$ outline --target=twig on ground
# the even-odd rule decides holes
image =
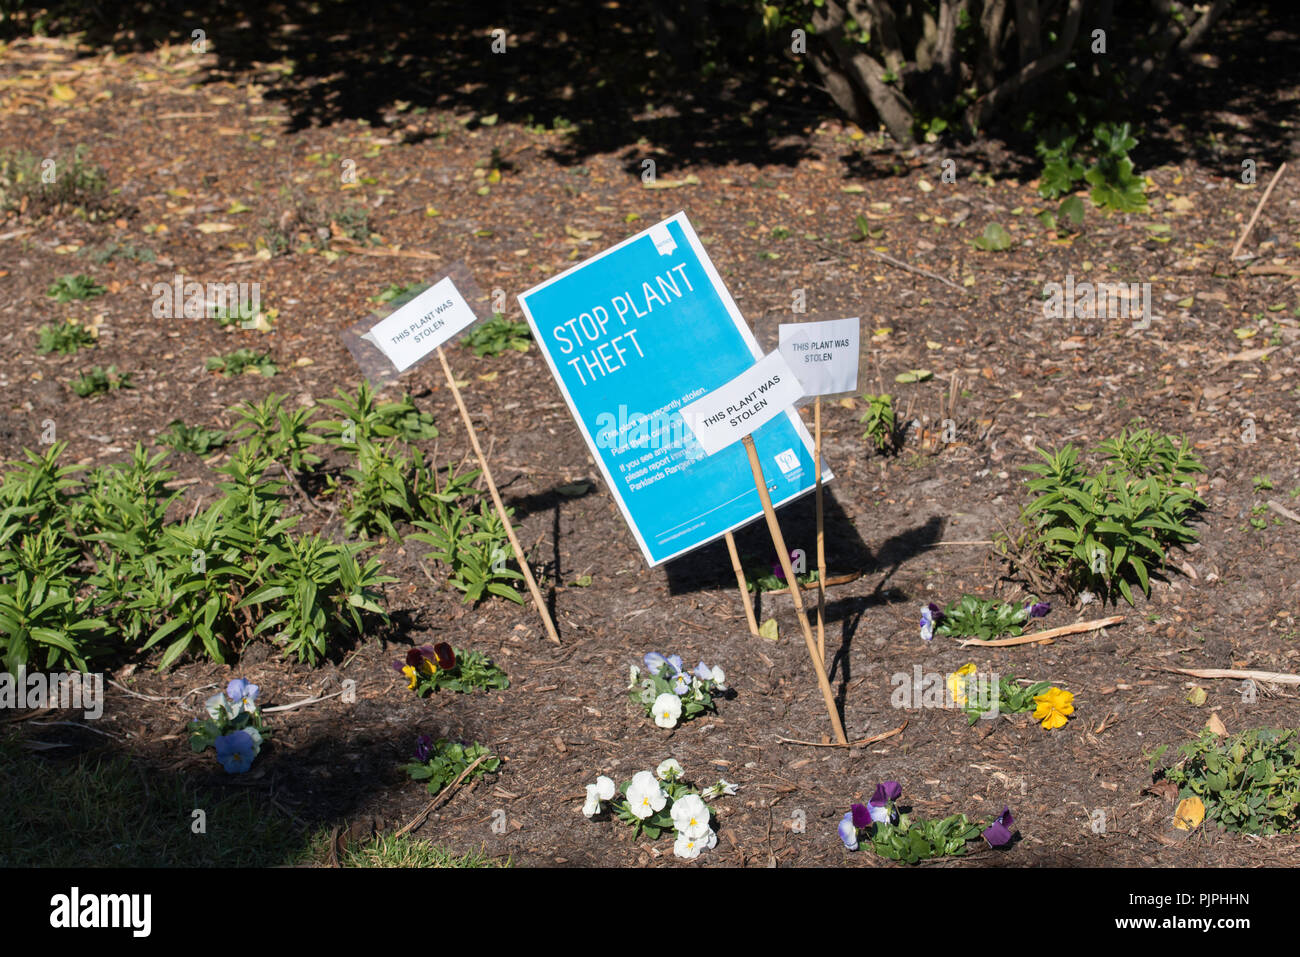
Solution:
[[[426,808],[410,822],[395,833],[393,837],[399,837],[420,826],[432,811],[445,799],[449,799],[452,793],[465,778],[481,763],[493,755],[485,753],[467,767],[451,784],[438,793]]]
[[[1017,645],[1052,639],[1067,635],[1094,631],[1122,622],[1125,616],[1118,615],[1110,617],[1075,623],[1029,634],[1010,638],[986,640],[975,638],[968,638],[959,643],[961,647],[972,646],[985,646],[1000,647]]]
[[[1277,170],[1256,207],[1245,229],[1238,240],[1229,258],[1235,260],[1254,226],[1278,181],[1286,168],[1287,163],[1283,162]]]

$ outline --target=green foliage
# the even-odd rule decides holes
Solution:
[[[422,452],[412,448],[410,457],[402,452],[394,441],[381,445],[362,439],[359,444],[357,466],[344,470],[344,475],[351,483],[343,509],[346,534],[366,537],[380,533],[394,540],[402,539],[396,527],[396,522],[408,522],[421,514],[420,493],[423,487],[432,486],[436,493],[436,475],[425,465]]]
[[[877,823],[870,837],[870,846],[880,856],[913,865],[922,860],[946,856],[963,856],[966,852],[966,843],[980,838],[981,824],[970,822],[964,814],[956,814],[940,820],[911,820],[908,814],[902,814],[897,825],[886,822]]]
[[[997,713],[1004,714],[1022,713],[1036,710],[1037,704],[1033,699],[1048,690],[1051,686],[1050,682],[1039,682],[1026,686],[1019,685],[1015,674],[999,678]],[[974,725],[987,711],[992,710],[992,701],[981,702],[968,700],[963,709],[967,716],[969,725]]]
[[[119,374],[115,365],[111,365],[106,369],[97,365],[68,383],[75,394],[82,398],[127,388],[133,388],[131,372]]]
[[[1121,594],[1131,605],[1134,580],[1149,595],[1149,573],[1165,564],[1168,549],[1194,541],[1198,535],[1187,523],[1205,505],[1195,493],[1195,475],[1205,470],[1185,438],[1178,441],[1142,428],[1130,433],[1126,428],[1118,437],[1098,444],[1093,454],[1101,458],[1097,472],[1090,472],[1079,460],[1079,451],[1070,445],[1051,453],[1038,449],[1043,462],[1021,467],[1037,476],[1025,485],[1037,497],[1022,509],[1020,519],[1026,531],[1013,541],[1002,540],[1004,552],[1015,552],[1049,575],[1076,589],[1087,587],[1102,595]]]
[[[1091,186],[1090,198],[1095,206],[1113,211],[1126,212],[1141,212],[1147,209],[1144,178],[1135,174],[1128,152],[1137,146],[1137,140],[1131,136],[1129,124],[1099,123],[1093,130],[1090,147],[1091,163],[1086,169],[1075,153],[1078,136],[1055,134],[1055,140],[1040,139],[1036,149],[1044,164],[1038,192],[1045,198],[1053,199],[1074,191],[1082,180]],[[1080,210],[1075,225],[1083,218]]]
[[[439,738],[432,746],[428,758],[425,762],[415,761],[401,767],[412,781],[426,781],[428,793],[436,795],[452,783],[478,760],[484,758],[465,779],[471,780],[497,770],[501,763],[499,758],[491,755],[490,750],[477,742],[468,745]]]
[[[38,216],[54,213],[72,212],[88,221],[103,219],[115,213],[108,199],[108,181],[105,169],[89,162],[87,147],[79,144],[70,156],[43,157],[29,152],[11,152],[0,154],[0,212],[15,212]]]
[[[898,448],[900,444],[900,433],[891,395],[864,393],[861,397],[868,407],[859,421],[867,426],[863,435],[863,441],[870,441],[879,453]]]
[[[982,235],[970,241],[976,248],[986,251],[1005,251],[1013,245],[1013,240],[1009,232],[998,223],[990,223],[985,229]]]
[[[413,297],[428,288],[430,284],[421,282],[402,285],[394,284],[387,285],[375,296],[371,297],[371,301],[378,304],[384,304],[408,296]]]
[[[327,655],[331,635],[350,629],[353,634],[363,634],[361,613],[367,611],[388,620],[378,602],[383,598],[377,587],[398,579],[379,575],[380,562],[372,557],[363,566],[355,556],[363,546],[331,543],[314,534],[298,538],[287,536],[263,550],[262,586],[238,603],[240,608],[253,605],[275,609],[253,629],[254,636],[276,628],[275,639],[285,653],[313,666]]]
[[[257,443],[269,456],[295,472],[320,464],[322,458],[307,450],[324,440],[309,429],[314,412],[313,408],[286,409],[283,405],[288,395],[271,392],[259,403],[248,401],[235,406],[231,411],[238,421],[230,436],[234,440],[249,443]]]
[[[458,504],[458,500],[471,494],[467,483],[478,475],[477,471],[457,477],[449,465],[447,486],[437,488],[424,502],[427,518],[415,521],[414,525],[422,530],[409,536],[414,540],[432,545],[434,549],[425,556],[441,563],[448,569],[450,585],[463,593],[463,602],[467,604],[481,602],[488,594],[499,595],[520,605],[525,599],[508,582],[522,580],[522,574],[506,565],[512,553],[503,522],[487,502],[480,502],[477,513]]]
[[[27,462],[11,463],[0,486],[0,650],[11,663],[68,664],[81,668],[101,654],[161,647],[160,670],[194,651],[221,663],[255,637],[267,636],[287,654],[313,665],[329,653],[334,636],[362,634],[365,614],[383,616],[379,586],[394,580],[380,575],[378,560],[359,561],[360,544],[334,544],[317,536],[295,537],[290,531],[299,519],[283,515],[285,483],[263,477],[275,463],[258,441],[242,445],[220,470],[219,498],[202,511],[168,523],[167,509],[181,493],[165,489],[173,474],[163,466],[166,451],[151,456],[138,444],[129,463],[91,469],[79,483],[57,461],[65,445],[57,444],[43,455],[27,452]]]
[[[240,348],[222,357],[209,357],[204,364],[209,371],[218,371],[225,377],[235,376],[250,370],[267,377],[273,376],[279,371],[267,352],[258,352],[248,348]]]
[[[1208,730],[1202,731],[1198,739],[1181,746],[1181,762],[1164,771],[1164,778],[1180,786],[1180,798],[1199,797],[1204,803],[1206,820],[1216,821],[1227,830],[1256,835],[1295,832],[1300,825],[1300,729],[1254,729],[1222,739]],[[1163,745],[1152,757],[1152,768],[1167,748]]]
[[[424,670],[417,669],[416,693],[420,698],[441,689],[462,693],[470,693],[476,691],[503,690],[509,687],[509,680],[505,672],[481,651],[464,649],[457,647],[452,650],[456,662],[451,668],[438,668],[431,674]]]
[[[95,263],[101,265],[115,259],[121,259],[139,262],[153,262],[157,259],[157,255],[153,250],[146,247],[138,247],[131,243],[119,243],[115,241],[109,241],[95,249],[87,248],[83,249],[82,253]]]
[[[325,430],[322,434],[333,446],[357,453],[360,442],[374,442],[379,439],[396,438],[408,442],[438,437],[439,433],[430,414],[416,410],[409,393],[405,393],[400,401],[380,403],[368,382],[363,379],[355,394],[349,394],[340,389],[335,390],[338,397],[322,400],[322,404],[340,413],[344,418],[325,423]]]
[[[199,426],[189,426],[179,419],[170,421],[167,430],[159,434],[155,440],[157,444],[174,449],[179,452],[185,452],[202,457],[217,449],[224,447],[228,441],[227,434],[220,430],[209,429]]]
[[[528,351],[531,334],[528,324],[524,322],[511,320],[500,314],[495,314],[492,318],[473,327],[463,340],[464,345],[469,348],[479,357],[490,356],[495,357],[508,350],[523,352]]]
[[[93,347],[97,340],[90,330],[78,323],[66,320],[59,323],[50,323],[42,326],[38,333],[38,352],[45,354],[56,352],[63,354],[72,354],[82,347]]]
[[[956,638],[975,638],[987,640],[1004,635],[1019,636],[1029,619],[1029,606],[983,599],[965,593],[959,602],[947,606],[943,613],[943,620],[935,627],[935,633]],[[1037,600],[1030,598],[1030,605]]]
[[[220,327],[242,325],[256,319],[259,310],[250,302],[239,302],[228,305],[215,303],[208,305],[209,318],[214,319]]]
[[[62,303],[87,299],[104,294],[105,289],[96,283],[93,277],[85,274],[66,274],[57,278],[47,289],[47,295]]]
[[[764,564],[762,560],[746,560],[743,568],[745,576],[747,590],[753,593],[759,593],[771,591],[785,591],[788,587],[787,582],[776,574],[778,566]],[[814,568],[802,574],[796,573],[796,579],[801,586],[817,582],[818,570]]]

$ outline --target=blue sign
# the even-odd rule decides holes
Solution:
[[[745,447],[737,443],[707,458],[680,414],[681,407],[730,381],[762,357],[762,352],[684,213],[679,213],[520,295],[519,302],[565,399],[647,561],[652,567],[700,546],[763,515]],[[812,441],[793,408],[759,428],[753,435],[773,503],[778,506],[814,488]],[[833,476],[823,467],[824,482]]]

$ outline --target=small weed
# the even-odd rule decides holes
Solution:
[[[225,377],[231,377],[249,371],[268,377],[273,376],[278,372],[278,368],[270,358],[269,353],[259,352],[246,348],[241,348],[222,357],[209,357],[206,361],[206,369],[219,372]]]
[[[131,382],[132,374],[128,373],[119,374],[115,365],[111,365],[106,369],[98,365],[69,382],[70,386],[77,396],[84,398],[94,395],[133,387]]]
[[[105,291],[104,287],[99,286],[91,276],[83,274],[66,274],[55,280],[47,290],[47,295],[62,303],[83,300],[102,295]]]
[[[70,320],[66,320],[59,323],[52,323],[42,326],[38,332],[38,352],[45,354],[56,352],[62,354],[74,354],[82,347],[93,347],[96,343],[96,337],[88,328]]]

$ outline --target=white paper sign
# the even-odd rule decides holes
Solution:
[[[804,395],[797,378],[780,352],[772,352],[737,377],[681,408],[683,418],[707,455],[713,455],[751,433],[795,404]]]
[[[477,317],[456,288],[451,277],[439,281],[372,327],[362,338],[370,341],[384,353],[400,373],[476,321]]]
[[[779,349],[798,378],[805,394],[811,396],[856,392],[859,360],[860,320],[855,317],[835,320],[781,324],[779,328]]]

